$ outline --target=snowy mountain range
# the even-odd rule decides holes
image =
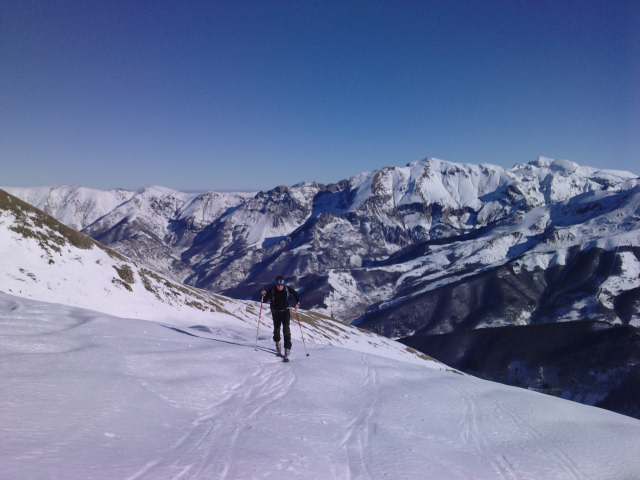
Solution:
[[[300,330],[294,329],[293,362],[284,365],[274,354],[265,323],[254,348],[260,312],[257,302],[233,299],[179,283],[61,223],[10,194],[0,191],[0,368],[4,386],[0,391],[0,479],[191,479],[268,478],[289,479],[416,478],[439,479],[631,479],[640,476],[637,452],[640,424],[638,420],[604,410],[463,375],[395,341],[351,327],[312,312],[301,312]]]
[[[228,324],[254,327],[260,313],[265,322],[264,328],[271,324],[270,312],[266,309],[261,312],[258,302],[236,300],[176,282],[68,227],[16,197],[0,190],[0,291],[7,294],[35,300],[94,310],[115,316],[162,322],[169,318],[181,327],[196,327],[196,331],[208,331],[206,326],[214,317],[218,327]],[[383,355],[391,354],[393,358],[421,359],[425,356],[401,344],[380,336],[345,325],[315,312],[301,311],[299,317],[306,336],[320,344],[327,343],[345,346],[363,345],[368,348],[379,348]]]
[[[615,258],[632,269],[583,305],[566,305],[565,320],[583,316],[586,308],[625,323],[638,321],[613,307],[612,298],[637,286],[632,278],[636,262],[627,250],[638,244],[638,225],[635,210],[640,182],[635,174],[579,166],[573,162],[542,159],[508,169],[490,165],[463,165],[431,159],[365,173],[331,185],[307,183],[256,193],[210,193],[188,194],[161,187],[150,187],[137,192],[91,190],[75,187],[28,189],[5,189],[74,228],[81,228],[92,237],[187,284],[251,299],[259,286],[279,273],[294,277],[305,293],[305,306],[334,313],[339,318],[374,325],[378,310],[388,319],[388,307],[406,318],[412,314],[397,307],[449,285],[510,263],[519,273],[560,268],[582,251],[594,248],[616,253]],[[505,313],[472,316],[475,326],[527,323],[545,315],[532,305],[518,306]],[[427,325],[434,334],[454,331],[456,320],[450,316],[426,323],[422,312],[417,326],[411,317],[408,322],[378,325],[388,335],[399,338]],[[557,319],[557,311],[546,315]],[[461,317],[468,324],[468,314]]]
[[[491,165],[466,165],[429,158],[400,167],[389,167],[361,174],[333,184],[304,183],[251,194],[210,193],[188,194],[156,186],[137,192],[97,192],[95,201],[73,201],[76,211],[58,198],[85,198],[90,190],[73,187],[54,188],[45,196],[42,189],[7,189],[131,258],[181,282],[237,298],[255,298],[257,291],[279,273],[293,279],[303,294],[303,306],[402,341],[428,352],[442,335],[465,336],[468,349],[438,349],[448,362],[462,369],[464,354],[473,349],[487,350],[473,332],[489,329],[499,338],[507,327],[573,322],[588,322],[597,332],[603,329],[597,325],[628,325],[634,335],[640,322],[640,179],[634,173],[585,167],[572,162],[543,158],[507,169]],[[476,366],[470,370],[479,375],[535,388],[594,404],[608,405],[608,394],[640,377],[633,355],[613,356],[608,352],[620,350],[620,343],[607,341],[599,358],[618,358],[597,375],[586,374],[593,368],[578,365],[579,359],[518,357],[509,358],[500,372]],[[570,353],[574,350],[558,326],[557,337],[566,339],[559,349]],[[634,401],[632,406],[614,409],[639,416],[640,406]],[[577,368],[587,376],[576,383],[569,373]],[[523,365],[518,375],[511,374],[510,364]],[[105,213],[106,208],[121,199],[125,199]],[[531,336],[543,330],[530,328]],[[95,204],[95,212],[85,206]]]
[[[119,251],[156,269],[177,277],[187,272],[180,260],[180,252],[192,239],[195,233],[252,194],[248,193],[221,193],[217,192],[195,193],[186,193],[159,186],[153,186],[134,191],[120,189],[112,190],[99,190],[82,187],[62,186],[63,187],[4,188],[10,193],[35,206],[72,228],[82,230],[104,243],[111,245]]]

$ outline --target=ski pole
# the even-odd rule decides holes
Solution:
[[[257,351],[258,340],[259,330],[262,313],[264,297],[264,295],[262,295],[261,300],[259,314],[258,322],[257,323],[256,338],[254,350]]]
[[[304,348],[306,356],[309,357],[309,354],[306,347],[306,344],[303,332],[302,326],[300,320],[299,314],[297,308],[295,310],[295,315],[299,325],[300,330]]]

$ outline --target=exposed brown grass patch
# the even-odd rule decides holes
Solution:
[[[132,285],[135,283],[134,275],[132,269],[127,265],[123,265],[119,267],[113,266],[121,280],[127,284]]]
[[[31,238],[36,240],[42,248],[49,252],[53,251],[59,254],[65,245],[69,244],[82,249],[90,249],[96,244],[94,240],[83,234],[64,225],[42,211],[0,189],[0,211],[10,211],[16,219],[16,223],[8,228],[26,238]]]

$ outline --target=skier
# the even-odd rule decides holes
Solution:
[[[274,330],[273,339],[275,343],[278,356],[282,356],[282,353],[280,341],[281,337],[280,331],[281,325],[284,333],[284,353],[283,360],[288,361],[289,352],[292,346],[291,340],[290,321],[290,311],[291,299],[293,299],[293,303],[296,313],[298,308],[300,299],[298,293],[292,288],[287,285],[283,276],[280,275],[276,277],[275,285],[268,289],[263,289],[261,292],[262,302],[269,302],[272,314]]]

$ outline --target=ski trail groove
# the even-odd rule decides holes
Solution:
[[[446,383],[447,388],[454,392],[456,397],[462,399],[463,405],[463,414],[459,424],[460,430],[459,438],[462,443],[469,446],[475,451],[476,455],[480,460],[488,462],[495,475],[495,478],[499,480],[520,480],[521,478],[515,469],[504,455],[498,455],[493,452],[479,424],[479,417],[476,406],[476,400],[473,395],[460,388]]]
[[[466,430],[465,441],[474,448],[478,457],[487,461],[499,480],[517,480],[520,478],[508,462],[503,458],[492,453],[490,448],[479,424],[476,402],[473,396],[462,390],[457,391],[464,403],[464,422]]]
[[[378,382],[376,369],[370,365],[367,354],[361,355],[361,361],[365,369],[365,373],[363,382],[362,389],[368,397],[366,406],[360,410],[358,414],[348,423],[346,432],[341,443],[342,447],[346,449],[348,465],[348,478],[356,480],[361,479],[372,479],[373,477],[369,469],[370,449],[370,439],[372,434],[371,421],[374,416],[375,409],[378,398]]]
[[[225,406],[238,397],[240,391],[247,389],[250,380],[262,374],[264,367],[261,363],[254,371],[240,382],[231,386],[226,395],[213,405],[209,406],[206,413],[199,416],[191,423],[191,427],[185,434],[180,437],[176,443],[156,459],[148,462],[138,471],[125,480],[135,480],[165,478],[176,480],[184,478],[194,478],[191,472],[196,465],[199,471],[204,467],[203,463],[208,457],[207,453],[213,446],[205,443],[215,429],[217,420],[224,414]],[[203,446],[208,450],[201,454]],[[178,470],[174,475],[169,473]]]
[[[225,444],[226,450],[223,454],[223,468],[219,478],[222,480],[227,479],[232,467],[237,442],[239,437],[242,432],[257,415],[269,406],[285,396],[289,393],[296,379],[294,369],[284,369],[278,364],[273,364],[271,370],[268,374],[263,376],[263,380],[254,386],[243,398],[244,402],[239,402],[238,406],[235,412],[234,420],[230,422],[232,429],[229,442]],[[248,415],[246,413],[247,409],[252,409]]]
[[[555,459],[559,467],[573,480],[579,480],[590,479],[587,475],[583,473],[573,459],[559,447],[557,448],[545,448],[545,440],[542,434],[535,429],[530,423],[506,407],[500,401],[495,401],[494,403],[497,410],[510,419],[514,424],[523,434],[527,435],[534,440],[534,445],[536,445],[541,453],[550,456]]]

